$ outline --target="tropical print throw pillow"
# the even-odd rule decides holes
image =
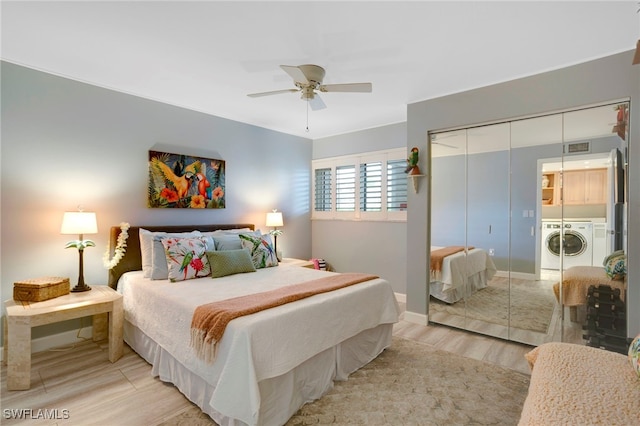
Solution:
[[[278,262],[274,248],[269,235],[256,236],[255,234],[244,233],[239,235],[240,241],[241,239],[242,248],[249,249],[253,263],[256,269],[278,266]]]
[[[210,273],[210,268],[208,260],[206,256],[206,243],[204,238],[199,237],[193,238],[163,238],[162,241],[166,256],[168,269],[168,279],[173,282],[208,276]]]

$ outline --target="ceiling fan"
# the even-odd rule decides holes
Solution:
[[[283,93],[294,92],[301,92],[301,99],[307,101],[312,110],[318,110],[326,108],[326,106],[320,97],[317,92],[372,92],[372,83],[366,83],[328,84],[321,84],[325,75],[325,70],[321,66],[310,64],[296,66],[282,65],[279,66],[293,79],[296,88],[249,94],[248,97],[259,97]]]
[[[460,136],[456,133],[444,133],[439,134],[432,134],[431,137],[432,144],[437,145],[441,145],[441,146],[453,149],[459,149],[459,147],[447,144],[440,142],[441,139],[444,139],[453,137],[457,137]]]

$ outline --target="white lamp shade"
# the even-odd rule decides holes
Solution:
[[[267,213],[266,224],[266,226],[271,227],[279,227],[283,226],[283,217],[281,212],[279,212],[273,211],[275,212]]]
[[[64,214],[60,234],[94,234],[98,233],[96,216],[95,212],[90,212],[79,211],[75,212],[65,212]]]

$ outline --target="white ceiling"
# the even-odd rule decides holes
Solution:
[[[640,32],[636,1],[454,2],[368,2],[304,1],[270,2],[168,1],[56,2],[2,1],[1,59],[73,79],[167,103],[311,139],[406,121],[406,104],[523,77],[633,49]],[[326,67],[325,83],[372,82],[373,93],[322,93],[327,109],[308,112],[308,133],[306,103],[293,93],[257,98],[246,97],[250,93],[291,88],[293,83],[278,65],[298,65],[310,63]]]

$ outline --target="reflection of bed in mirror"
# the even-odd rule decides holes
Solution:
[[[431,246],[431,262],[430,273],[431,277],[430,288],[430,295],[447,303],[453,303],[470,296],[477,291],[486,287],[489,280],[494,276],[497,271],[494,263],[485,249],[469,247],[449,246],[445,247]]]

